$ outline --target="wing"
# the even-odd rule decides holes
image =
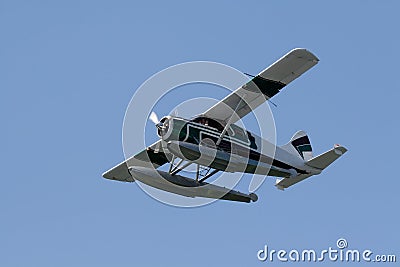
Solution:
[[[144,150],[135,155],[130,158],[107,171],[102,175],[105,179],[116,180],[127,182],[134,182],[133,178],[129,172],[128,168],[134,166],[139,166],[153,168],[157,168],[169,162],[168,157],[170,157],[170,154],[162,149],[161,144],[161,139]]]
[[[233,92],[201,115],[227,123],[232,115],[231,123],[235,122],[249,113],[257,107],[278,93],[284,87],[318,63],[319,59],[310,52],[305,49],[298,48],[291,51],[256,76],[250,81]]]

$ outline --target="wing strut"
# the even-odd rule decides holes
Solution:
[[[182,165],[182,164],[185,160],[183,159],[182,158],[174,168],[171,167],[170,170],[170,175],[172,176],[178,173],[193,163],[189,161]],[[173,165],[173,162],[169,163],[172,165]]]
[[[231,115],[221,134],[218,139],[216,143],[216,146],[218,146],[221,142],[228,128],[232,122],[232,120],[233,116],[238,113],[236,113],[239,107],[243,101],[243,98],[247,97],[245,93],[242,99],[241,97],[240,100],[237,105],[234,111]]]

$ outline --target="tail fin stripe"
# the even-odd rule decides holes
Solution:
[[[304,131],[298,131],[291,139],[286,145],[282,146],[282,148],[293,154],[298,154],[302,159],[306,161],[312,158],[313,157],[312,152],[312,147],[309,139],[307,135]]]
[[[303,151],[304,152],[311,152],[312,150],[311,145],[309,139],[307,135],[305,135],[291,142],[292,144],[298,152],[300,156],[304,159]]]

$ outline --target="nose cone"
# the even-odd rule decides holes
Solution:
[[[155,125],[156,126],[158,130],[162,130],[163,125],[164,127],[163,123],[160,122]]]
[[[169,128],[169,117],[163,117],[160,121],[160,122],[155,125],[157,129],[157,132],[158,136],[163,137],[167,132]]]

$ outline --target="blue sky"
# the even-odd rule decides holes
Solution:
[[[400,40],[398,34],[400,4],[396,1],[337,1],[328,4],[320,1],[255,1],[236,3],[229,1],[174,2],[87,1],[0,1],[0,75],[2,131],[2,183],[0,187],[0,266],[204,266],[208,265],[255,266],[269,265],[256,260],[256,252],[266,244],[275,249],[324,249],[335,244],[337,238],[346,237],[350,248],[370,249],[377,253],[399,255],[398,174],[399,144],[398,140],[399,88],[398,69]],[[323,152],[336,143],[344,144],[350,151],[324,173],[301,183],[284,192],[274,189],[274,179],[269,178],[257,192],[260,200],[252,205],[222,201],[201,208],[185,209],[167,206],[150,198],[136,185],[109,181],[101,178],[101,173],[123,159],[121,139],[123,115],[131,97],[140,84],[156,72],[174,64],[196,60],[208,60],[224,63],[248,73],[257,73],[294,47],[306,47],[320,58],[320,63],[273,99],[279,108],[272,107],[276,123],[278,144],[286,143],[295,131],[302,129],[309,133],[315,153]],[[334,266],[340,263],[324,263]]]

